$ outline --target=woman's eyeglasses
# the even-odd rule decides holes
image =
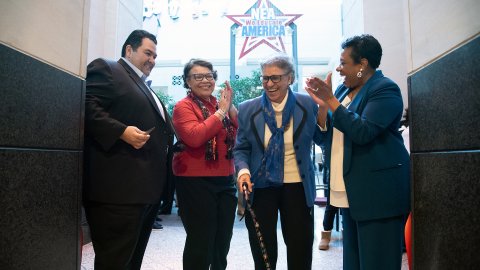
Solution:
[[[197,81],[201,81],[205,78],[208,80],[206,81],[210,81],[214,80],[215,76],[215,73],[207,73],[203,74],[192,74],[188,76],[195,78],[194,79]]]
[[[260,80],[264,83],[268,83],[269,79],[270,80],[274,83],[277,83],[281,81],[283,75],[284,76],[290,74],[290,72],[289,72],[282,75],[278,75],[264,76],[260,76]]]

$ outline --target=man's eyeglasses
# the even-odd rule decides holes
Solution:
[[[205,78],[208,80],[206,81],[211,81],[215,79],[215,77],[216,73],[206,73],[204,74],[191,74],[190,77],[192,77],[197,81],[201,81]]]
[[[281,81],[283,75],[284,76],[290,74],[290,72],[289,72],[282,75],[278,75],[264,76],[260,76],[260,80],[264,83],[268,83],[269,79],[270,80],[274,83],[277,83]]]

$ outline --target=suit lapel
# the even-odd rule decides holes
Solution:
[[[164,112],[165,117],[166,119],[168,112],[167,114],[165,110],[164,109],[165,107],[159,98],[161,104],[163,108],[158,108],[157,104],[154,99],[153,94],[154,94],[143,81],[135,72],[123,59],[119,59],[118,63],[122,65],[125,69],[129,75],[130,77],[137,85],[142,92],[147,98],[153,107],[160,116],[160,118],[164,121],[166,121],[162,116],[161,112],[159,110],[161,109],[165,111]]]
[[[365,105],[362,105],[362,102],[369,90],[373,81],[383,76],[382,71],[376,71],[372,77],[371,77],[354,98],[350,105],[348,106],[348,110],[355,113],[361,115]],[[348,173],[350,169],[352,148],[352,141],[349,139],[344,139],[344,159],[343,166],[344,176]],[[345,97],[349,92],[350,90],[344,86],[338,90],[335,95],[341,103]],[[347,138],[347,136],[344,137]]]
[[[166,110],[166,107],[160,99],[159,100],[161,104],[164,109],[165,121],[174,134],[176,138],[178,138],[177,134],[173,125],[173,123],[170,116]]]
[[[362,101],[369,91],[371,87],[373,82],[377,79],[383,77],[383,75],[381,71],[376,71],[372,76],[366,83],[358,93],[355,97],[351,104],[350,103],[349,110],[350,110],[357,113],[357,114],[361,115],[363,111],[365,105],[362,105]]]
[[[264,149],[265,141],[265,126],[266,124],[264,119],[263,114],[261,109],[260,109],[253,113],[251,120],[251,126],[256,140],[259,145],[260,149]],[[298,137],[301,133],[305,124],[306,120],[306,110],[297,100],[293,114],[293,126],[294,130],[293,133],[293,137],[294,143]],[[262,108],[259,103],[258,106],[252,105],[256,108]]]
[[[265,122],[262,111],[260,108],[259,110],[254,113],[251,119],[251,124],[253,131],[255,137],[260,149],[264,150],[265,140],[264,142],[265,134]]]
[[[348,94],[349,90],[349,89],[344,86],[343,86],[337,90],[335,94],[335,96],[338,100],[341,103],[347,94]]]
[[[294,128],[293,133],[293,142],[296,142],[297,139],[303,129],[304,126],[306,121],[306,110],[299,102],[297,98],[293,115],[293,124]]]
[[[347,138],[348,137],[344,137],[344,148],[343,169],[343,174],[344,176],[348,173],[350,169],[351,151],[352,146],[351,145],[351,140],[345,138]],[[344,86],[341,86],[335,93],[335,95],[339,101],[340,102],[342,102],[349,92],[350,90]],[[334,126],[331,127],[334,128]]]

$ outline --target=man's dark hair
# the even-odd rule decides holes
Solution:
[[[217,72],[213,70],[213,66],[211,62],[202,59],[192,58],[189,62],[185,64],[183,72],[183,76],[182,76],[184,84],[184,88],[189,89],[189,87],[187,83],[187,79],[189,75],[190,70],[195,66],[200,66],[208,68],[213,74],[214,80],[217,80]]]
[[[121,56],[125,58],[126,52],[126,48],[128,44],[132,47],[133,51],[136,51],[142,44],[142,40],[145,38],[152,40],[156,45],[157,43],[156,37],[152,34],[144,30],[139,30],[137,29],[132,32],[128,37],[125,42],[122,48]]]
[[[380,44],[377,39],[370,35],[365,34],[363,35],[350,37],[341,44],[341,49],[352,48],[350,57],[351,56],[353,60],[356,64],[360,63],[362,58],[366,58],[371,68],[376,69],[380,64],[381,59],[382,55],[382,48]]]

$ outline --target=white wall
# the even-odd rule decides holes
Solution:
[[[408,107],[408,90],[407,79],[408,75],[407,60],[407,43],[405,37],[405,17],[406,13],[404,1],[367,0],[363,1],[365,33],[370,34],[377,38],[382,46],[383,54],[379,69],[388,77],[397,83],[401,90],[404,103],[404,107]]]
[[[374,0],[344,0],[342,4],[344,38],[361,33],[369,33],[376,37],[380,42],[384,51],[380,67],[385,75],[393,79],[401,88],[405,107],[407,107],[407,77],[428,64],[479,34],[480,28],[480,21],[477,16],[480,12],[480,1],[476,0],[408,0],[396,1]]]
[[[57,67],[67,72],[83,77],[85,76],[84,68],[86,60],[85,55],[86,49],[85,38],[87,34],[88,12],[83,12],[89,9],[90,0],[71,0],[67,1],[61,0],[38,1],[34,0],[1,0],[0,5],[0,41],[6,45],[12,47],[38,59]]]
[[[133,30],[142,28],[143,10],[143,0],[91,0],[90,19],[90,23],[88,33],[88,48],[87,63],[97,58],[102,57],[117,60],[121,55],[121,47],[128,36]]]
[[[407,61],[407,49],[408,43],[406,39],[406,34],[405,25],[406,7],[405,0],[401,1],[369,0],[344,0],[342,6],[344,39],[355,35],[364,34],[372,34],[380,43],[383,50],[383,55],[379,69],[388,77],[397,83],[401,90],[404,103],[404,107],[408,107],[408,99],[407,95],[408,91],[407,78],[408,74]]]
[[[410,46],[408,68],[409,73],[413,73],[420,68],[439,58],[439,57],[479,34],[480,28],[480,1],[476,0],[444,0],[440,1],[436,0],[408,0],[409,32],[411,42]]]
[[[364,33],[364,15],[363,0],[342,0],[342,11],[343,37],[345,38]]]

